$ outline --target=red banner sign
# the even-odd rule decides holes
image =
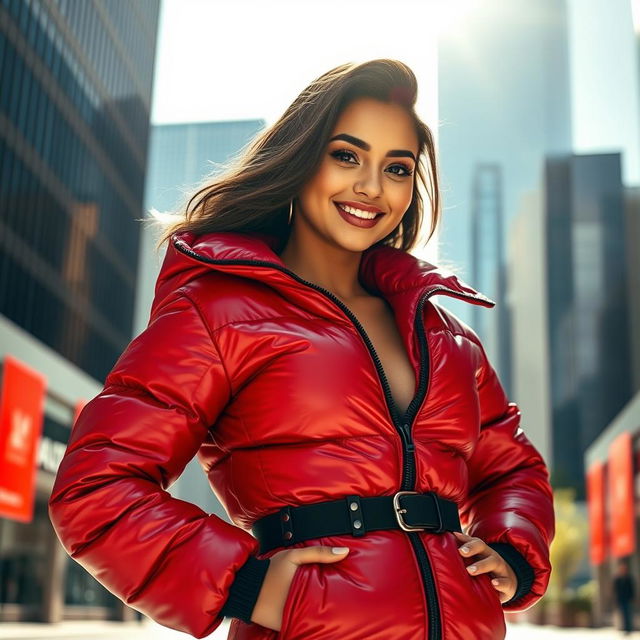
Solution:
[[[632,554],[635,549],[635,524],[633,478],[633,448],[631,434],[625,431],[617,437],[610,445],[608,466],[609,472],[609,500],[611,508],[611,549],[615,558]]]
[[[606,556],[606,551],[605,508],[605,480],[604,465],[599,462],[595,462],[587,471],[586,478],[587,500],[587,504],[590,538],[590,556],[591,564],[595,566],[601,565]]]
[[[42,431],[43,424],[45,393],[47,382],[44,376],[8,354],[4,359],[0,395],[0,516],[30,523],[33,517],[35,482],[37,470],[36,457]]]

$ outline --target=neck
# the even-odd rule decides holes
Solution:
[[[361,285],[358,277],[362,251],[351,251],[327,242],[311,229],[303,229],[300,224],[294,223],[290,235],[284,249],[280,252],[280,257],[286,267],[301,277],[328,290],[343,300],[348,300],[364,296],[370,296],[369,292]]]

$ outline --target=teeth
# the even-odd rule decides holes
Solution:
[[[339,204],[340,207],[349,213],[358,217],[366,219],[372,219],[374,218],[379,214],[372,212],[365,211],[343,204]]]

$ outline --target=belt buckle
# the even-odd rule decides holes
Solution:
[[[406,509],[400,508],[399,499],[402,495],[413,494],[418,494],[421,492],[415,491],[398,491],[393,497],[393,503],[396,519],[402,530],[409,531],[423,531],[428,529],[424,526],[416,526],[408,525],[403,519],[401,514],[406,513]],[[435,493],[429,491],[426,495],[430,495],[433,497],[438,517],[438,527],[432,530],[436,533],[442,533],[444,530],[440,508]]]

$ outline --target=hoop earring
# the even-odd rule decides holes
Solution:
[[[290,202],[290,206],[288,220],[288,225],[291,225],[292,221],[293,213],[293,198]]]

